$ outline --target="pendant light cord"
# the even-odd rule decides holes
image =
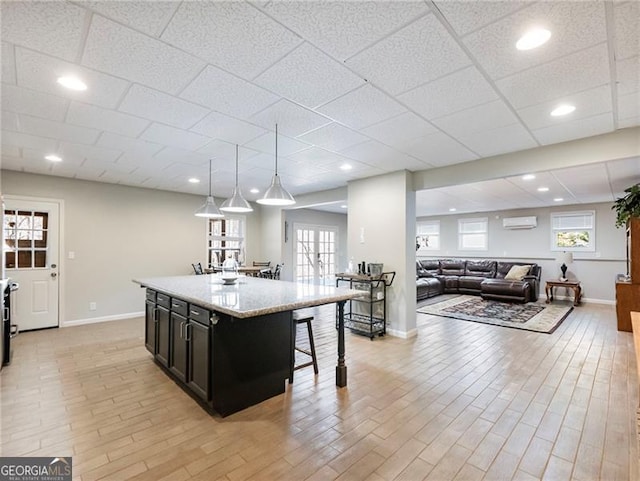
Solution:
[[[236,146],[236,155],[235,170],[236,168],[235,177],[235,182],[236,188],[238,185],[238,150],[239,148],[237,143]]]
[[[211,175],[212,163],[212,159],[210,159],[209,162],[209,197],[211,197]]]
[[[276,135],[275,142],[275,176],[279,175],[278,174],[278,126],[276,122],[275,127],[275,137]]]

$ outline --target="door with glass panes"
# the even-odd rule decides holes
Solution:
[[[295,281],[303,283],[332,285],[335,279],[337,256],[337,227],[297,224],[293,227],[295,231],[294,274]]]
[[[19,288],[14,294],[12,305],[12,321],[17,324],[20,331],[59,326],[59,280],[58,257],[59,203],[27,200],[5,196],[5,206],[3,222],[4,236],[3,254],[5,263],[6,275],[19,283]]]

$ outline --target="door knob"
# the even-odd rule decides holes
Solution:
[[[51,277],[53,278],[57,277],[57,273],[53,272],[52,274],[51,272]]]

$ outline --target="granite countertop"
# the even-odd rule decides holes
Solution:
[[[240,276],[234,284],[225,285],[219,275],[195,275],[132,279],[135,283],[176,297],[209,309],[228,314],[240,318],[244,318],[337,302],[362,296],[363,292],[350,289],[289,282],[285,281]]]

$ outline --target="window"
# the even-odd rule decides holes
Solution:
[[[590,252],[595,251],[595,211],[585,211],[581,212],[557,213],[551,213],[551,251]]]
[[[434,221],[423,221],[418,223],[416,227],[416,250],[419,252],[425,250],[440,250],[440,223],[439,219]]]
[[[241,216],[234,217],[228,216],[221,219],[209,219],[208,246],[208,262],[209,266],[219,266],[229,255],[233,258],[242,266],[245,260],[245,218]]]
[[[48,219],[48,212],[4,210],[4,234],[5,244],[2,249],[5,256],[5,264],[7,268],[29,269],[47,267]]]
[[[488,218],[463,219],[458,219],[458,246],[459,250],[488,250]]]

